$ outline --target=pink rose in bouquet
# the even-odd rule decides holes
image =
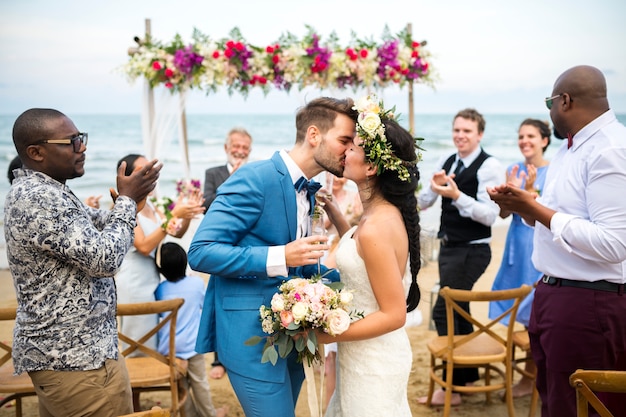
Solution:
[[[349,307],[352,300],[352,294],[342,288],[344,284],[338,283],[323,284],[321,277],[315,277],[310,279],[296,278],[283,282],[273,297],[269,306],[261,305],[260,310],[260,318],[262,330],[269,336],[254,336],[246,341],[246,345],[255,345],[265,338],[261,363],[270,362],[275,365],[279,357],[286,358],[295,348],[298,353],[298,360],[302,362],[305,358],[309,365],[322,359],[318,347],[316,335],[314,330],[319,329],[333,336],[340,334],[347,330],[352,320],[363,317],[362,313],[350,311]]]

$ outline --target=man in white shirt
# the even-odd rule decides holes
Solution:
[[[482,115],[474,109],[463,109],[453,118],[453,140],[458,152],[454,154],[441,158],[438,164],[439,170],[433,176],[430,183],[419,195],[418,200],[420,210],[429,207],[441,196],[442,200],[441,224],[438,236],[441,240],[439,259],[440,286],[458,289],[471,290],[474,284],[484,272],[491,260],[491,252],[489,244],[491,240],[491,227],[500,213],[499,207],[488,197],[487,188],[501,183],[505,171],[499,161],[485,152],[480,145],[486,124]],[[439,335],[447,335],[445,301],[439,297],[433,309],[433,318]],[[453,381],[454,385],[465,385],[478,380],[478,368],[459,368],[454,370]],[[455,319],[455,334],[470,334],[473,330],[471,323],[457,315]],[[431,405],[443,405],[445,393],[440,389],[433,394]],[[461,401],[460,394],[453,393],[452,403],[458,405]],[[463,308],[469,312],[469,303],[464,303]],[[418,400],[425,404],[426,396]]]
[[[492,199],[504,209],[519,213],[529,225],[535,225],[533,260],[536,268],[545,274],[537,287],[529,325],[532,355],[537,367],[537,387],[541,396],[543,416],[576,416],[576,392],[569,384],[569,376],[578,369],[613,370],[626,370],[626,297],[624,290],[626,273],[626,199],[617,194],[626,189],[626,127],[618,122],[608,103],[605,77],[598,69],[588,66],[576,66],[564,72],[555,82],[551,96],[546,101],[557,138],[567,138],[553,158],[548,171],[542,196],[536,200],[526,191],[504,184],[489,190]],[[601,399],[616,416],[626,416],[626,395],[601,393]]]

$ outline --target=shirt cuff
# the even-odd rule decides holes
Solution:
[[[272,246],[268,248],[268,252],[266,264],[266,270],[268,277],[284,276],[288,276],[288,270],[286,265],[285,252],[285,245],[279,246]]]
[[[452,200],[452,205],[458,208],[460,213],[462,211],[466,213],[470,210],[472,203],[476,200],[466,194],[462,192],[460,192],[460,194],[457,200]],[[465,216],[463,217],[467,217],[469,216]]]
[[[553,236],[553,241],[561,245],[566,251],[571,252],[574,250],[567,244],[562,235],[569,222],[578,217],[577,216],[569,214],[557,212],[552,216],[550,223],[550,230]]]

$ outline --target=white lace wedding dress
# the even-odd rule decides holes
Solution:
[[[407,386],[412,363],[412,352],[409,340],[404,327],[373,339],[359,341],[338,343],[336,388],[325,415],[327,417],[412,417],[407,397]],[[355,242],[352,238],[356,226],[343,236],[337,250],[337,263],[345,288],[354,292],[353,309],[362,312],[366,316],[379,309],[369,282],[364,262],[358,255]],[[403,280],[406,294],[411,281],[410,270],[407,264],[407,272]]]

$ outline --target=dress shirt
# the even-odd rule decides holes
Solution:
[[[568,150],[565,140],[549,165],[543,193],[538,202],[558,212],[552,217],[549,229],[537,222],[535,226],[533,260],[536,268],[545,274],[566,279],[590,281],[605,280],[616,283],[626,283],[626,199],[619,195],[626,190],[626,127],[618,122],[613,111],[609,110],[580,130],[573,138],[573,146]]]
[[[460,215],[471,219],[486,226],[492,226],[499,214],[500,210],[499,206],[491,199],[486,191],[488,187],[492,187],[503,183],[504,171],[500,162],[491,155],[483,163],[477,171],[478,185],[476,199],[462,192],[457,200],[451,203],[459,210]],[[439,196],[430,188],[430,179],[429,182],[418,195],[418,201],[420,209],[424,209],[433,205]],[[461,159],[458,154],[455,161],[450,168],[450,172],[454,172],[460,159],[462,161],[466,169],[474,162],[481,152],[481,148],[479,146],[473,153]],[[445,162],[451,155],[447,155],[440,158],[437,164],[437,172],[441,170]],[[486,243],[490,242],[490,238],[474,241],[471,243]]]
[[[5,232],[9,264],[15,285],[18,304],[13,343],[13,361],[16,373],[44,370],[76,371],[98,369],[109,359],[118,359],[118,344],[116,314],[116,290],[113,276],[121,264],[132,243],[135,221],[136,203],[128,197],[119,195],[112,210],[93,209],[84,205],[67,186],[42,173],[26,169],[19,169],[5,202]]]
[[[309,225],[309,215],[310,205],[306,188],[301,191],[296,193],[297,217],[298,227],[296,233],[296,239],[307,236]],[[267,268],[268,276],[287,276],[288,270],[285,260],[285,245],[268,247]],[[300,168],[285,150],[281,150],[279,154],[287,166],[293,185],[301,177],[306,177]]]

